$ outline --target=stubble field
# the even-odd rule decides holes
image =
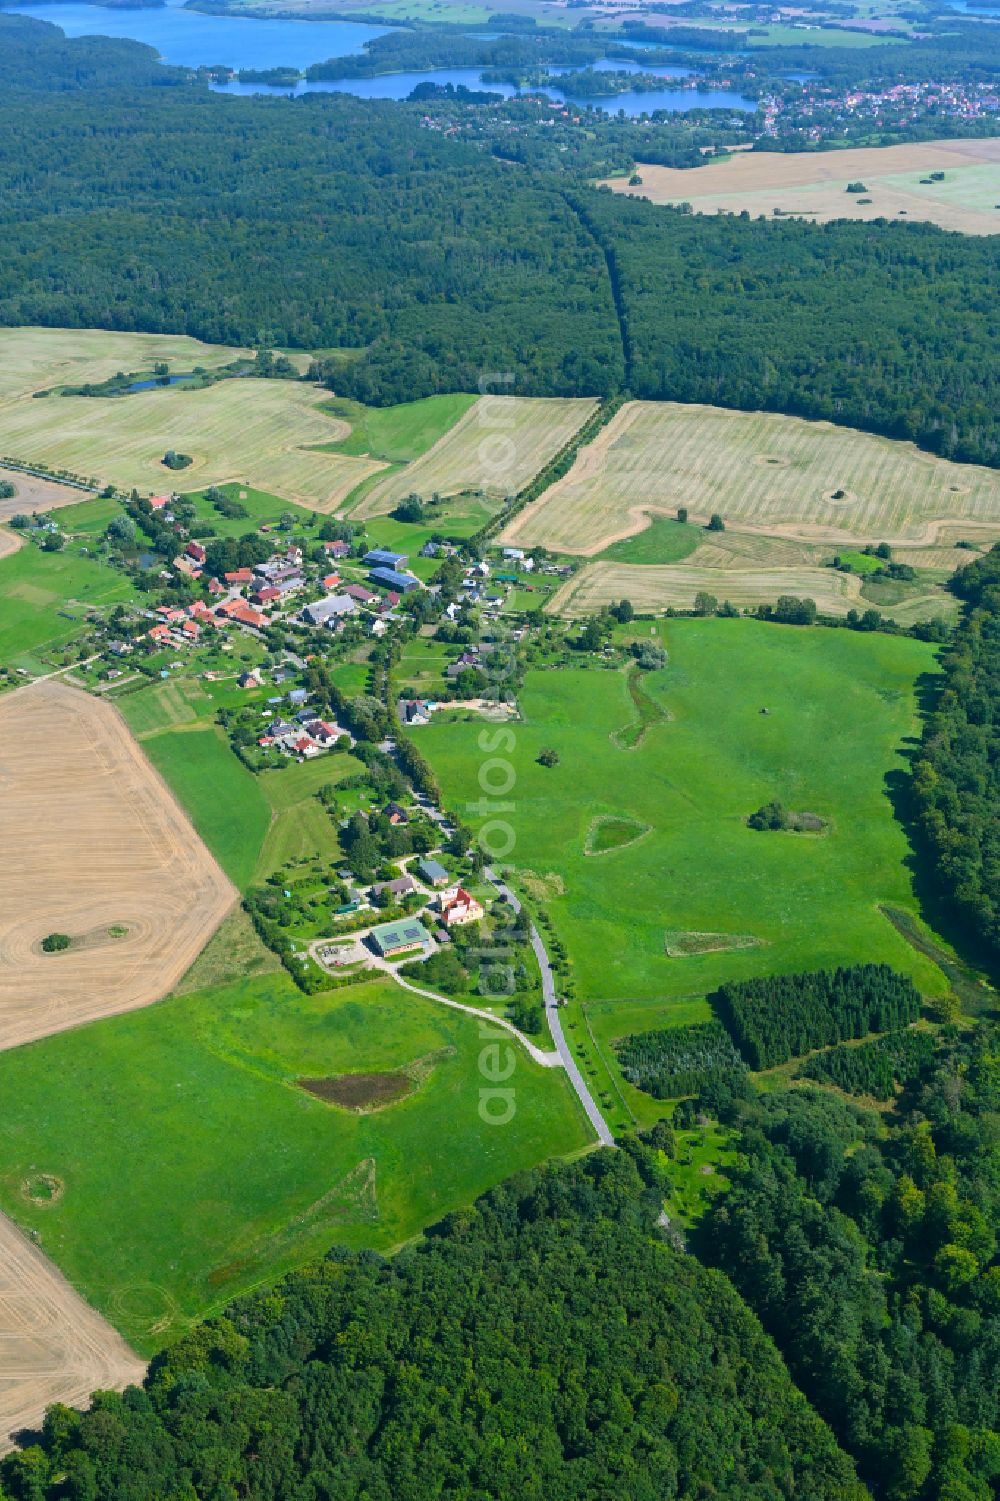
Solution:
[[[10,1048],[93,1019],[144,1006],[167,992],[193,960],[234,901],[235,892],[164,785],[137,748],[125,724],[111,706],[51,679],[0,698],[0,842],[9,855],[0,868],[0,1049]],[[69,951],[43,953],[40,941],[53,932],[72,939]]]
[[[87,1304],[38,1249],[4,1215],[0,1214],[0,1348],[3,1356],[0,1374],[0,1454],[13,1447],[12,1436],[22,1429],[39,1426],[47,1406],[55,1402],[85,1407],[93,1391],[121,1388],[142,1379],[146,1367],[111,1326]],[[45,1180],[27,1178],[21,1188],[29,1195],[33,1187],[45,1191]]]
[[[683,563],[675,565],[632,565],[597,562],[586,566],[555,593],[545,607],[547,613],[573,619],[591,615],[626,597],[637,611],[657,613],[667,608],[692,609],[696,595],[703,591],[743,608],[773,602],[782,594],[811,597],[822,614],[845,614],[851,608],[863,607],[860,577],[830,569],[802,567],[730,569],[698,568]]]
[[[820,152],[740,152],[721,162],[713,162],[693,171],[640,163],[641,186],[629,187],[625,177],[608,182],[618,192],[665,204],[688,202],[699,212],[748,212],[754,217],[773,217],[775,208],[819,222],[847,218],[871,221],[876,218],[930,221],[945,229],[980,235],[1000,233],[1000,139],[946,140]],[[847,193],[848,182],[864,182],[866,192]],[[932,171],[944,171],[944,181],[928,181]]]
[[[411,491],[428,500],[434,493],[449,495],[464,491],[481,491],[498,500],[524,486],[584,423],[597,404],[593,399],[530,398],[486,396],[480,398],[433,447],[412,463],[369,488],[352,512],[359,520],[388,514]]]
[[[954,530],[979,541],[1000,537],[1000,474],[982,467],[954,464],[897,442],[826,423],[761,413],[746,413],[699,405],[634,401],[624,406],[591,444],[582,449],[571,471],[508,525],[500,540],[526,547],[537,544],[572,554],[594,556],[616,541],[641,531],[657,513],[673,515],[679,506],[688,507],[690,520],[705,524],[713,511],[723,515],[727,528],[786,540],[844,546],[882,540],[901,546],[928,547],[954,538]]]
[[[167,362],[173,373],[189,373],[195,365],[211,370],[230,363],[246,350],[207,344],[187,336],[28,326],[0,329],[0,405],[6,406],[11,399],[58,387],[106,380],[121,372],[147,372],[158,362]]]
[[[116,398],[51,396],[41,401],[22,396],[0,406],[0,426],[7,455],[145,492],[173,489],[178,483],[189,489],[237,479],[321,510],[334,510],[353,487],[379,466],[372,461],[313,450],[347,435],[348,427],[320,411],[316,390],[291,380],[227,380],[201,390],[186,390],[180,385]],[[190,456],[193,464],[176,474],[163,465],[163,455],[169,448]]]

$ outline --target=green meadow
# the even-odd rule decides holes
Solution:
[[[260,850],[271,823],[271,808],[258,782],[232,752],[222,731],[210,726],[166,732],[142,739],[142,748],[187,811],[199,834],[228,876],[242,892],[252,882]]]
[[[204,490],[185,494],[184,499],[194,505],[198,518],[191,529],[194,536],[205,535],[197,523],[205,523],[217,537],[241,536],[264,525],[275,526],[280,519],[286,517],[292,518],[296,526],[295,534],[301,541],[300,530],[314,527],[319,519],[316,514],[293,502],[255,488],[233,483],[222,484],[218,487],[227,499],[238,502],[248,514],[243,517],[226,518],[206,499]],[[293,532],[278,534],[276,542],[290,538]]]
[[[339,1244],[389,1251],[515,1171],[586,1146],[590,1136],[562,1071],[538,1069],[518,1047],[511,1078],[513,1114],[506,1124],[488,1124],[481,1113],[507,1103],[480,1096],[490,1085],[481,1073],[478,1024],[381,980],[306,998],[283,974],[271,973],[188,995],[0,1055],[4,1124],[0,1146],[0,1206],[29,1230],[77,1288],[144,1354],[150,1354],[232,1297]],[[366,1113],[325,1103],[299,1086],[298,1079],[407,1069],[409,1093],[396,1103]],[[57,1178],[62,1191],[44,1204],[29,1200],[21,1186],[40,1172]]]
[[[0,660],[11,666],[24,666],[36,672],[45,670],[50,653],[63,649],[86,631],[88,611],[109,609],[134,597],[129,579],[105,563],[83,555],[73,545],[60,552],[45,552],[28,542],[15,553],[0,559]],[[70,527],[74,507],[60,513],[60,525]]]
[[[227,702],[247,703],[248,695],[231,683],[211,683],[189,678],[173,678],[120,698],[119,705],[146,753],[185,808],[206,844],[241,892],[293,859],[336,861],[340,854],[335,824],[315,795],[322,785],[339,782],[363,770],[361,763],[351,755],[337,753],[253,775],[232,751],[224,731],[214,722],[217,709]]]
[[[547,879],[545,905],[569,953],[577,996],[586,1001],[641,1003],[649,1025],[670,1017],[679,1000],[706,996],[725,979],[879,959],[910,973],[928,993],[942,989],[941,973],[907,945],[878,910],[884,901],[914,910],[905,833],[893,814],[885,779],[902,776],[905,741],[917,732],[915,682],[936,667],[932,648],[905,638],[769,625],[748,620],[678,620],[665,626],[668,666],[641,678],[646,697],[662,711],[632,747],[638,714],[621,669],[590,668],[529,672],[521,698],[525,723],[513,726],[512,861],[517,868]],[[487,755],[477,748],[478,727],[461,722],[431,724],[414,736],[441,777],[449,805],[462,808],[479,797],[477,774]],[[824,834],[760,833],[746,827],[745,817],[772,798],[827,820]],[[611,818],[650,826],[642,837],[599,854],[586,854],[596,821]],[[559,752],[558,766],[540,767],[536,757],[547,746]],[[616,1034],[613,1020],[603,1028],[607,1040]]]
[[[598,555],[600,560],[632,564],[667,564],[680,561],[691,554],[705,538],[703,528],[665,517],[654,517],[645,529],[634,535],[612,544]]]
[[[433,396],[384,408],[372,408],[347,398],[332,398],[321,403],[320,410],[350,423],[352,431],[346,438],[323,446],[324,450],[356,457],[370,457],[392,463],[405,463],[419,457],[433,446],[478,399],[475,395],[456,393]]]

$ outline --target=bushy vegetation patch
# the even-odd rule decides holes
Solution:
[[[302,1078],[297,1081],[299,1086],[318,1099],[349,1109],[363,1111],[391,1104],[403,1098],[410,1092],[411,1084],[406,1073],[400,1072],[359,1073],[319,1078]]]

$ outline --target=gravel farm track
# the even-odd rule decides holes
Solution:
[[[55,680],[44,680],[0,697],[0,843],[9,856],[0,868],[0,1049],[10,1048],[83,1023],[146,1005],[164,995],[188,968],[236,899],[236,892],[203,845],[183,811],[136,744],[114,707]],[[40,941],[51,932],[65,933],[74,943],[68,952],[45,954]]]
[[[54,1402],[86,1406],[91,1392],[101,1389],[119,1389],[142,1380],[146,1366],[117,1333],[75,1291],[35,1245],[4,1216],[0,1215],[0,1454],[13,1447],[13,1437],[19,1430],[38,1426],[48,1405]]]

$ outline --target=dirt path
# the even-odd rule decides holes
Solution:
[[[39,1425],[47,1405],[57,1402],[86,1407],[90,1394],[97,1389],[119,1389],[142,1380],[146,1366],[107,1322],[81,1298],[39,1249],[4,1216],[0,1214],[0,1454],[13,1448],[12,1436],[24,1428]]]

